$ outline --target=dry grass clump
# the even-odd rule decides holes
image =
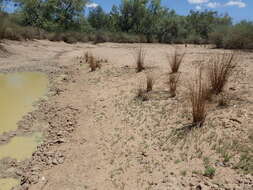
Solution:
[[[220,93],[218,97],[218,106],[223,107],[230,105],[229,104],[229,102],[230,100],[228,95],[224,93]]]
[[[168,55],[169,65],[170,65],[171,73],[176,73],[178,72],[183,60],[184,56],[185,56],[185,52],[180,54],[180,53],[177,52],[177,50],[175,50],[173,55],[171,56]]]
[[[98,68],[101,69],[101,63],[106,63],[109,61],[106,59],[101,59],[93,56],[92,53],[88,52],[84,52],[84,55],[80,57],[76,57],[79,59],[80,59],[80,63],[84,62],[88,63],[89,66],[91,70],[91,72],[96,71]]]
[[[175,97],[176,96],[176,92],[180,76],[180,74],[172,74],[170,75],[169,76],[169,83],[168,81],[170,91],[171,97]]]
[[[142,85],[139,85],[138,89],[137,87],[136,98],[142,101],[148,101],[149,99],[148,93],[147,92],[143,87]]]
[[[96,59],[93,55],[90,55],[89,60],[88,58],[88,63],[91,70],[91,72],[93,72],[97,70],[99,68],[100,70],[101,66],[101,65],[99,61],[97,60]]]
[[[149,73],[149,74],[146,75],[146,83],[147,83],[146,87],[146,91],[149,92],[153,90],[153,86],[155,82],[154,77],[154,76]]]
[[[145,58],[145,52],[141,46],[137,51],[136,58],[136,71],[139,72],[143,71],[145,68],[144,64]]]
[[[90,53],[89,52],[85,52],[84,55],[85,62],[87,63],[89,59],[90,55]]]
[[[206,107],[206,101],[208,93],[208,89],[206,84],[203,80],[202,75],[202,69],[200,69],[196,79],[189,85],[189,95],[192,108],[192,114],[193,122],[192,120],[194,126],[201,127],[203,124],[205,120],[207,112]]]
[[[210,85],[211,91],[213,93],[218,94],[222,92],[229,78],[233,73],[234,69],[235,68],[237,64],[235,60],[235,57],[236,59],[235,53],[224,53],[221,55],[216,55],[212,57],[209,61],[207,68],[207,73]]]

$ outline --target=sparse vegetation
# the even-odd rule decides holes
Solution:
[[[63,41],[67,43],[85,42],[92,41],[96,44],[106,42],[131,43],[150,43],[154,42],[165,43],[179,43],[183,44],[187,43],[202,44],[211,43],[216,44],[218,48],[245,49],[253,49],[253,41],[252,30],[253,26],[252,22],[242,21],[236,24],[232,24],[232,18],[227,15],[221,15],[214,11],[192,11],[186,16],[179,15],[174,11],[166,7],[162,6],[161,1],[154,1],[150,0],[144,1],[123,1],[117,6],[113,6],[110,12],[106,13],[100,5],[90,10],[87,16],[83,14],[89,1],[85,1],[78,0],[73,2],[69,0],[63,1],[43,1],[32,3],[26,0],[16,0],[15,7],[12,13],[6,13],[3,8],[0,11],[0,38],[6,38],[15,40],[40,38],[45,38],[54,41]],[[5,0],[5,5],[12,3],[12,1]],[[8,17],[8,22],[1,22]]]
[[[90,57],[90,53],[89,52],[85,52],[84,57],[86,63],[87,63]]]
[[[198,173],[199,177],[209,182],[208,178],[204,179],[203,175],[210,178],[214,178],[217,168],[223,175],[221,167],[235,168],[248,174],[253,174],[252,144],[253,134],[248,133],[251,114],[246,107],[251,101],[251,94],[248,73],[247,62],[239,66],[238,73],[243,79],[234,77],[234,72],[237,67],[238,56],[234,53],[213,54],[208,61],[204,75],[204,68],[200,68],[195,79],[191,81],[188,87],[189,97],[189,102],[185,98],[184,86],[178,85],[190,78],[182,75],[181,70],[190,75],[193,68],[183,62],[189,62],[197,56],[204,56],[209,52],[223,52],[218,50],[208,50],[215,44],[217,48],[240,49],[253,49],[253,23],[244,21],[234,25],[230,16],[224,16],[212,11],[190,11],[189,15],[185,16],[178,15],[173,11],[162,6],[160,1],[146,0],[142,1],[136,0],[122,1],[120,5],[113,7],[110,13],[105,13],[100,6],[90,9],[88,15],[84,14],[85,9],[90,1],[58,1],[36,1],[16,0],[18,9],[11,13],[4,13],[0,10],[0,40],[5,39],[17,40],[46,39],[53,41],[63,41],[67,43],[86,42],[94,42],[87,44],[70,45],[66,48],[53,47],[61,61],[61,52],[75,50],[74,54],[83,48],[92,52],[83,52],[81,57],[77,58],[78,63],[68,70],[72,63],[61,68],[62,73],[66,73],[63,79],[65,83],[61,84],[64,89],[75,73],[76,80],[74,88],[83,81],[87,82],[83,89],[78,91],[78,95],[92,91],[87,97],[98,94],[98,98],[91,102],[86,102],[80,106],[80,113],[92,112],[89,122],[95,125],[110,125],[101,132],[107,133],[104,138],[96,138],[93,142],[108,146],[101,153],[107,154],[107,148],[111,151],[105,164],[111,164],[110,168],[105,168],[108,175],[115,169],[119,178],[110,179],[116,187],[123,188],[128,185],[121,177],[121,173],[131,174],[131,170],[123,171],[129,163],[138,163],[143,170],[143,174],[140,178],[156,169],[163,173],[166,181],[169,166],[178,164],[177,171],[169,171],[176,177],[181,175],[180,180],[191,173],[188,167],[189,163],[194,165],[193,169],[202,171],[191,171]],[[127,44],[97,44],[106,42],[133,43],[145,42],[152,43],[184,44],[185,48],[194,47],[186,60],[186,53],[181,51],[182,46],[176,44],[176,49],[165,59],[164,55],[159,54],[168,46],[153,45],[149,46],[151,53],[146,60],[146,44],[139,46]],[[147,73],[146,78],[133,94],[129,93],[136,78],[141,77],[149,70],[148,64],[153,60],[155,72],[160,72],[162,80],[158,81],[153,75]],[[98,72],[102,64],[109,61],[95,56],[91,54],[99,50],[110,55],[118,56],[118,64],[103,64],[103,69]],[[124,64],[128,61],[122,52],[135,47],[135,57],[132,68]],[[238,84],[238,88],[230,87],[231,92],[236,95],[229,103],[226,94],[226,86],[230,80],[233,86]],[[94,73],[78,76],[82,71],[79,66]],[[122,162],[118,168],[118,162],[110,156],[115,153]],[[4,45],[6,49],[18,51],[24,47],[10,47]],[[114,111],[119,113],[115,122],[111,122]],[[163,63],[167,68],[165,72],[169,70],[169,75],[163,75]],[[192,65],[201,65],[202,60],[196,60]],[[244,51],[249,63],[252,56]],[[27,45],[32,46],[42,43],[37,41]],[[207,102],[211,109],[207,118]],[[94,134],[101,134],[98,126]],[[186,122],[192,122],[185,127],[181,127]],[[61,92],[59,87],[56,91],[56,96]],[[63,98],[70,97],[66,91]],[[198,44],[197,49],[190,43]],[[133,102],[133,97],[129,98],[129,94],[135,96]],[[58,43],[46,42],[50,45]],[[169,95],[176,98],[168,99]],[[191,114],[188,106],[190,101]],[[205,46],[207,42],[213,45]],[[3,48],[0,44],[0,54]],[[103,101],[108,98],[113,101]],[[86,122],[85,118],[79,122]],[[112,110],[113,114],[106,112]],[[11,57],[11,62],[16,57]],[[97,87],[102,87],[98,92]],[[222,141],[229,138],[228,142]],[[243,181],[248,177],[243,176]],[[154,155],[154,151],[160,153]],[[244,79],[241,73],[245,74]],[[105,91],[110,90],[111,94]]]
[[[214,31],[210,32],[209,37],[210,42],[216,45],[217,48],[236,49],[252,49],[253,47],[253,32],[252,34],[253,27],[253,23],[251,22],[245,21],[241,21],[241,22],[231,26],[220,26],[214,29]]]
[[[149,92],[153,90],[153,86],[155,82],[154,77],[151,73],[149,73],[146,75],[147,89],[146,87],[147,92]]]
[[[216,170],[214,167],[210,166],[207,166],[205,167],[204,176],[212,178],[213,177],[214,177]]]
[[[149,100],[149,97],[146,90],[145,90],[141,84],[140,84],[137,89],[137,91],[136,98],[142,101],[146,101]]]
[[[252,149],[250,153],[250,151],[248,152],[242,153],[240,157],[240,161],[236,164],[235,168],[241,169],[242,170],[246,173],[248,174],[252,174],[253,176],[253,158]]]
[[[177,88],[180,76],[180,74],[170,74],[169,77],[169,86],[171,97],[175,97],[176,95]]]
[[[218,97],[218,106],[223,107],[228,105],[229,103],[229,97],[224,93],[220,93]]]
[[[229,153],[226,152],[222,155],[224,159],[223,162],[224,164],[225,162],[225,164],[229,162],[232,157]]]
[[[199,71],[196,78],[189,86],[189,93],[192,110],[192,121],[194,126],[201,127],[203,124],[205,120],[207,112],[206,107],[206,99],[208,91],[207,86],[205,82],[202,77],[202,69],[199,69]]]
[[[91,54],[88,60],[88,63],[91,70],[91,72],[93,72],[97,70],[99,68],[100,69],[101,68],[101,64],[99,60],[98,60],[92,55]]]
[[[236,58],[234,53],[224,53],[221,55],[214,55],[209,61],[207,69],[208,77],[210,85],[210,89],[212,93],[218,94],[222,92],[223,91],[225,86],[228,81],[229,77],[232,75],[235,68],[237,64],[235,58]]]
[[[186,176],[187,175],[187,171],[185,170],[184,170],[179,173],[183,176]]]
[[[139,72],[143,71],[145,68],[144,64],[145,65],[144,61],[145,63],[145,52],[143,48],[141,47],[137,50],[136,55],[136,60],[135,58],[136,66],[136,71]]]
[[[178,72],[184,58],[185,54],[186,53],[181,53],[181,54],[177,52],[179,51],[175,50],[173,54],[174,55],[169,56],[168,54],[169,65],[171,70],[171,73],[176,73]]]

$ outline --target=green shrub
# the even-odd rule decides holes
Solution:
[[[207,166],[205,167],[204,176],[212,178],[215,174],[216,170],[215,168],[210,166]]]
[[[110,41],[110,37],[108,33],[106,32],[100,32],[100,31],[96,33],[94,41],[94,44],[102,43]]]
[[[226,35],[229,29],[227,26],[219,26],[221,27],[217,27],[214,31],[209,34],[209,42],[216,45],[217,48],[221,48],[223,47],[224,35],[225,33]]]
[[[48,35],[48,39],[51,41],[64,41],[64,42],[72,44],[72,43],[83,42],[87,42],[89,41],[89,37],[88,34],[79,32],[67,32],[63,33],[57,32],[59,33],[52,33]]]
[[[27,27],[21,26],[13,21],[8,15],[1,13],[0,16],[0,39],[20,40],[24,40],[39,39],[43,39],[47,38],[47,34],[44,30],[37,28],[26,26]]]
[[[189,34],[186,40],[187,43],[194,44],[200,44],[204,43],[204,41],[201,37],[201,36],[195,33],[191,33],[193,34]]]
[[[209,34],[209,39],[211,43],[215,44],[217,48],[236,49],[253,49],[253,23],[251,22],[250,22],[243,21],[233,26],[228,27],[218,28],[213,32]]]

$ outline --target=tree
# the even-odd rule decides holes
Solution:
[[[207,41],[208,39],[208,34],[212,32],[214,29],[215,28],[220,25],[231,25],[231,18],[226,15],[225,16],[219,15],[218,14],[216,11],[208,11],[206,10],[202,12],[196,11],[191,10],[189,15],[186,17],[187,21],[188,29],[190,35],[194,35],[193,34],[197,36],[203,40]]]
[[[96,29],[98,30],[103,29],[105,29],[109,27],[108,25],[109,23],[109,17],[103,10],[101,6],[99,6],[93,9],[89,12],[88,20],[91,26]]]
[[[84,16],[84,11],[86,4],[89,0],[15,0],[19,5],[19,10],[22,14],[23,20],[23,25],[29,25],[38,27],[47,28],[48,30],[48,26],[55,25],[62,30],[68,30],[77,27],[80,22]]]

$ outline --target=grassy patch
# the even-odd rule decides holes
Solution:
[[[178,50],[175,50],[172,56],[168,56],[169,64],[171,71],[171,73],[176,73],[178,72],[181,65],[184,57],[185,55],[185,53],[181,53],[181,54],[176,51]]]
[[[145,52],[141,46],[137,51],[136,56],[136,61],[135,59],[136,65],[136,72],[140,72],[144,70],[145,68],[144,64],[145,65],[144,61],[145,63]]]
[[[203,124],[205,120],[207,112],[206,107],[206,99],[208,92],[207,87],[205,83],[202,78],[202,70],[200,69],[198,74],[195,80],[190,84],[189,89],[189,94],[192,110],[192,121],[194,126],[201,127]]]
[[[171,97],[175,97],[176,95],[176,93],[177,89],[180,76],[180,74],[170,74],[169,79],[169,86]]]
[[[228,81],[229,77],[232,75],[235,68],[237,64],[236,59],[236,57],[234,53],[224,53],[221,55],[216,55],[212,57],[209,61],[207,69],[207,73],[210,85],[211,91],[212,92],[216,94],[218,94],[222,92],[225,86]]]
[[[210,166],[206,166],[204,172],[204,174],[203,175],[207,177],[213,178],[215,174],[216,170],[215,168]]]

